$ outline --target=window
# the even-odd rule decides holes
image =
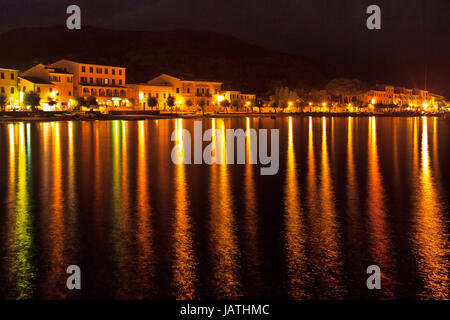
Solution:
[[[86,72],[86,67],[84,66],[82,66],[81,70],[83,73]]]
[[[93,67],[90,67],[89,70],[90,73],[93,73]]]
[[[104,79],[104,84],[108,84],[109,80],[110,79]]]
[[[123,70],[119,69],[119,75],[122,75],[122,71]]]
[[[5,88],[3,87],[1,87],[1,93],[5,93]]]
[[[96,81],[97,84],[100,85],[102,84],[102,79],[101,78],[97,78]]]
[[[53,88],[49,88],[49,92],[52,92],[53,90]]]
[[[72,95],[71,92],[72,91],[68,91],[68,96],[71,96]]]
[[[0,74],[0,78],[3,79],[4,79],[4,74],[2,71]]]
[[[103,73],[102,72],[102,68],[96,68],[96,72],[99,74]]]
[[[106,67],[104,70],[105,75],[106,74],[108,74],[108,69]]]
[[[110,70],[112,71],[112,75],[115,75],[115,69]]]
[[[179,94],[180,93],[180,89],[178,88],[176,88],[176,93]]]
[[[94,82],[92,77],[91,76],[89,81],[92,85],[93,83]]]
[[[113,79],[111,80],[113,85],[115,85],[115,79]]]
[[[122,80],[119,80],[119,85],[122,85]]]
[[[10,89],[10,93],[13,94],[14,94],[15,90],[14,91],[14,87],[11,87]]]
[[[11,73],[11,80],[14,80],[15,79],[14,74],[15,73]]]
[[[187,92],[189,95],[190,92],[190,88],[187,88]]]

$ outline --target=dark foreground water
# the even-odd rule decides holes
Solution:
[[[169,137],[175,128],[186,128],[193,132],[193,120],[24,123],[0,124],[0,298],[84,298],[208,299],[225,298],[419,298],[423,299],[450,298],[449,270],[450,126],[442,120],[434,118],[328,118],[288,117],[274,120],[267,118],[203,119],[203,127],[228,128],[280,128],[280,170],[276,176],[261,176],[258,165],[173,165],[170,156],[173,145]],[[374,263],[382,269],[382,289],[377,292],[366,289],[366,268]],[[71,291],[66,288],[66,268],[74,263],[82,269],[82,289]]]

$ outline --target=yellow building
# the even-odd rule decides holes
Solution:
[[[425,109],[435,104],[434,95],[425,90],[414,88],[415,89],[410,89],[385,85],[383,86],[377,85],[376,87],[366,93],[364,99],[365,102],[370,105],[382,104],[388,106],[408,107],[409,108],[416,109],[420,108]]]
[[[227,100],[230,102],[230,106],[233,111],[251,111],[251,108],[255,105],[256,95],[252,94],[246,94],[242,93],[239,91],[224,91],[220,94],[224,97],[222,98]]]
[[[147,82],[148,85],[158,87],[168,88],[170,87],[175,98],[177,109],[184,111],[191,111],[198,110],[203,100],[205,111],[214,111],[216,107],[215,105],[221,90],[222,82],[180,78],[175,77],[165,74],[161,74],[161,75]]]
[[[50,82],[54,84],[56,92],[54,94],[53,92],[55,104],[55,110],[71,110],[73,103],[73,75],[68,72],[61,69],[56,68],[47,66],[42,64],[39,64],[21,73],[21,77],[29,77],[36,78]]]
[[[94,96],[100,105],[113,106],[122,106],[127,105],[126,68],[122,67],[95,64],[72,61],[73,60],[62,59],[50,65],[52,67],[71,73],[73,76],[73,87],[74,95],[86,98],[89,96]]]
[[[20,101],[24,105],[23,98],[27,92],[32,91],[36,92],[40,98],[40,108],[45,111],[53,111],[57,110],[56,105],[56,92],[57,94],[56,86],[52,82],[38,78],[34,77],[19,76]],[[30,106],[23,105],[23,109],[29,109]]]
[[[140,110],[164,110],[168,109],[167,102],[167,98],[170,96],[174,96],[174,91],[172,86],[163,86],[151,85],[144,83],[139,84],[127,84],[127,91],[128,99],[135,109]],[[156,98],[157,104],[155,107],[149,107],[148,101],[150,97]],[[177,104],[181,100],[178,100]]]
[[[6,110],[19,109],[19,102],[18,79],[18,75],[19,71],[14,69],[0,68],[0,94],[6,95],[6,99],[7,103],[6,106]]]

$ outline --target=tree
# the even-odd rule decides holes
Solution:
[[[259,111],[259,113],[261,113],[261,109],[263,106],[263,101],[261,99],[257,99],[255,104]]]
[[[97,99],[93,96],[88,96],[86,99],[86,107],[90,108],[97,107],[98,105]]]
[[[0,103],[1,111],[5,111],[5,107],[7,103],[7,98],[5,94],[0,94]]]
[[[351,103],[354,97],[360,97],[366,91],[366,87],[365,83],[357,79],[335,78],[329,82],[326,86],[326,90],[332,95],[339,98],[339,101],[341,104],[346,103]]]
[[[295,91],[291,91],[288,87],[281,87],[275,89],[274,99],[277,103],[278,107],[285,109],[289,106],[289,103],[292,103],[292,105],[299,99],[298,95]]]
[[[205,102],[203,99],[200,99],[198,102],[198,106],[200,107],[202,111],[202,115],[204,115],[204,111],[206,103]]]
[[[275,113],[276,111],[276,110],[278,107],[279,106],[278,101],[274,101],[271,105],[271,106],[274,110]]]
[[[235,101],[234,99],[231,103],[232,108],[236,108],[236,112],[238,109],[239,105],[239,101],[235,99]]]
[[[173,96],[169,95],[167,98],[166,102],[169,108],[172,109],[173,109],[173,108],[175,105],[175,98]]]
[[[158,100],[154,97],[149,96],[147,100],[148,106],[152,108],[152,109],[156,107],[158,104]],[[145,111],[145,108],[144,109]]]
[[[24,105],[29,106],[31,107],[34,112],[39,104],[40,106],[40,97],[36,92],[32,91],[27,91],[29,92],[26,92],[23,99],[24,103]]]
[[[227,113],[227,109],[230,105],[230,102],[226,99],[225,99],[221,101],[220,104],[222,108],[224,108],[226,113]]]
[[[74,109],[79,110],[81,110],[82,106],[86,106],[86,101],[83,97],[79,96],[75,96],[74,98],[75,104]]]

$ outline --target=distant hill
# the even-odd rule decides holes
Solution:
[[[64,25],[54,27],[16,29],[0,34],[0,66],[14,67],[23,70],[37,63],[50,63],[62,58],[86,61],[94,63],[118,65],[127,67],[127,83],[144,82],[161,73],[210,79],[222,80],[227,88],[233,88],[263,94],[275,86],[288,85],[294,87],[321,87],[333,76],[333,68],[315,62],[304,57],[272,51],[246,43],[234,37],[217,33],[186,30],[178,30],[163,32],[109,30],[91,27],[85,27],[77,31],[69,31]]]

